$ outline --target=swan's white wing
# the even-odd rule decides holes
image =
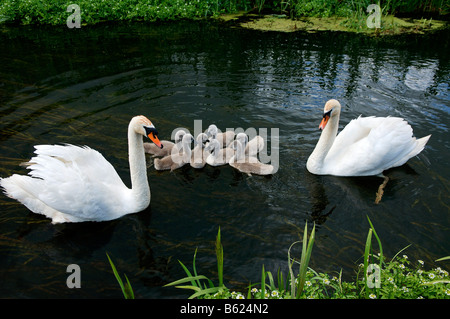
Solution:
[[[128,190],[111,164],[98,152],[88,147],[81,147],[70,145],[40,145],[35,147],[37,156],[32,158],[29,162],[30,175],[38,181],[34,182],[38,188],[33,191],[33,195],[47,205],[58,211],[83,220],[106,220],[115,209],[120,209],[123,192]]]
[[[391,167],[401,165],[409,159],[411,152],[416,148],[416,139],[412,137],[412,129],[408,123],[401,118],[389,117],[385,118],[373,117],[364,118],[360,117],[351,121],[337,137],[324,162],[331,174],[336,175],[352,176],[363,175],[376,175]]]

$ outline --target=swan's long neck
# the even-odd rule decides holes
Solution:
[[[311,154],[307,162],[307,167],[309,171],[315,173],[319,173],[323,166],[324,161],[327,155],[333,144],[337,134],[339,123],[339,114],[334,114],[336,115],[332,116],[326,126],[322,132],[318,142],[314,150]]]
[[[145,209],[149,205],[150,199],[150,189],[147,177],[147,173],[143,140],[142,135],[136,133],[130,124],[128,131],[129,159],[131,182],[131,186],[132,199],[136,206],[136,212]]]

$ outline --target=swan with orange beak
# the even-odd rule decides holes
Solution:
[[[34,213],[41,214],[51,219],[53,224],[71,222],[102,221],[113,220],[125,215],[142,211],[149,206],[151,197],[150,189],[147,177],[147,171],[142,137],[146,136],[159,147],[163,147],[157,136],[158,134],[152,122],[144,116],[136,116],[131,119],[128,128],[128,140],[129,166],[131,178],[131,189],[125,185],[112,165],[97,151],[85,146],[81,147],[68,144],[62,145],[35,145],[35,156],[27,163],[27,167],[30,171],[28,175],[22,175],[14,174],[7,178],[0,178],[0,185],[8,196],[19,201]]]
[[[341,104],[333,98],[325,103],[323,117],[319,126],[322,132],[314,150],[308,158],[306,165],[308,172],[319,175],[352,176],[362,176],[381,175],[385,170],[403,165],[411,158],[417,155],[423,150],[431,135],[416,139],[413,135],[412,127],[402,118],[396,117],[359,117],[350,121],[346,127],[337,135],[341,110]],[[382,187],[387,182],[386,177]]]

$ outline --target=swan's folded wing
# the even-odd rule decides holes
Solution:
[[[347,126],[338,136],[326,159],[335,175],[345,175],[349,176],[366,175],[376,175],[398,163],[404,163],[408,159],[407,155],[411,153],[415,146],[415,140],[412,136],[412,129],[407,122],[400,118],[392,117],[381,118],[373,117],[367,118],[359,118],[350,122]]]
[[[35,147],[37,156],[32,158],[29,162],[30,176],[40,179],[41,186],[47,191],[43,192],[36,190],[34,195],[47,205],[63,213],[86,219],[95,219],[96,212],[100,213],[104,207],[100,207],[98,203],[105,203],[116,200],[111,195],[120,190],[127,189],[111,164],[98,152],[88,147],[81,147],[70,145],[40,145]],[[104,201],[98,200],[102,196],[106,197]]]

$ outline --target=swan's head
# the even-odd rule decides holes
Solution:
[[[164,148],[157,136],[158,134],[157,130],[156,129],[150,120],[144,116],[140,115],[141,116],[137,116],[132,119],[130,125],[132,125],[136,133],[139,134],[146,136],[156,145],[160,148]]]
[[[336,100],[334,99],[330,99],[332,100],[327,101],[325,105],[324,110],[323,118],[319,126],[319,129],[323,130],[327,124],[330,118],[333,117],[338,116],[340,113],[341,107],[340,103]]]
[[[216,125],[212,124],[208,127],[206,134],[209,136],[207,137],[211,137],[215,138],[216,137],[218,133],[218,129]]]

